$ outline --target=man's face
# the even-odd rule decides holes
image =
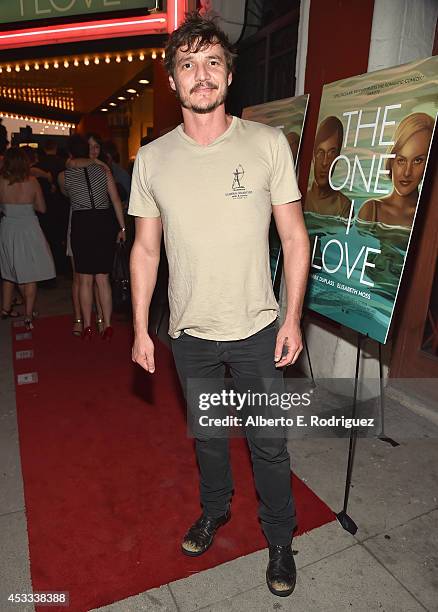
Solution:
[[[338,135],[335,133],[325,140],[319,143],[318,147],[314,153],[314,174],[316,183],[320,187],[326,187],[328,184],[328,176],[330,167],[333,161],[339,154],[340,148],[340,144],[338,139]]]
[[[205,114],[213,111],[224,103],[227,95],[228,88],[232,80],[232,75],[228,72],[223,47],[219,44],[213,44],[195,53],[185,49],[178,49],[176,54],[174,76],[169,76],[170,87],[175,91],[182,106],[187,109],[199,114]]]

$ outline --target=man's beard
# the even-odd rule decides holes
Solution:
[[[200,106],[193,104],[189,102],[189,97],[185,98],[181,97],[178,87],[175,82],[176,88],[175,92],[178,100],[183,108],[191,110],[195,113],[200,114],[207,114],[213,111],[224,103],[226,99],[228,92],[228,85],[229,84],[225,83],[225,87],[222,95],[218,97],[215,101],[211,103],[206,106]],[[206,83],[206,85],[214,89],[218,89],[218,87],[212,84]],[[196,91],[197,87],[191,89],[189,95]]]

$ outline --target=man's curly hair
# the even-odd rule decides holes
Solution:
[[[236,54],[227,36],[217,25],[214,19],[208,19],[201,17],[197,11],[187,14],[184,23],[170,35],[165,51],[165,57],[164,64],[167,71],[173,78],[174,74],[176,54],[178,49],[185,52],[189,51],[196,53],[211,45],[220,44],[224,52],[227,66],[228,72],[234,72],[234,61]]]

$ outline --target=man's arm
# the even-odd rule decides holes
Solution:
[[[160,249],[162,230],[161,217],[147,218],[136,217],[136,234],[134,244],[131,251],[130,264],[134,328],[135,338],[132,351],[132,360],[137,363],[150,373],[155,372],[154,353],[154,345],[148,333],[149,308],[154,288],[156,283],[157,273],[160,257]]]
[[[287,307],[285,320],[278,333],[274,359],[277,367],[283,367],[296,362],[303,347],[300,326],[301,313],[306,289],[310,258],[310,250],[308,234],[305,226],[300,202],[289,203],[290,204],[272,206],[273,214],[282,246],[287,300]],[[282,357],[283,348],[287,348],[287,353]]]

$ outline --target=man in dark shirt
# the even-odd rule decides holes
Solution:
[[[67,198],[59,191],[57,178],[60,172],[64,171],[65,167],[65,162],[57,153],[57,147],[56,143],[53,139],[49,139],[44,142],[43,150],[39,157],[36,167],[50,173],[52,178],[51,184],[49,189],[44,191],[44,195],[46,200],[47,210],[45,221],[47,236],[54,258],[57,272],[65,272],[68,267],[66,252],[66,239],[68,223],[69,209],[69,203]]]

